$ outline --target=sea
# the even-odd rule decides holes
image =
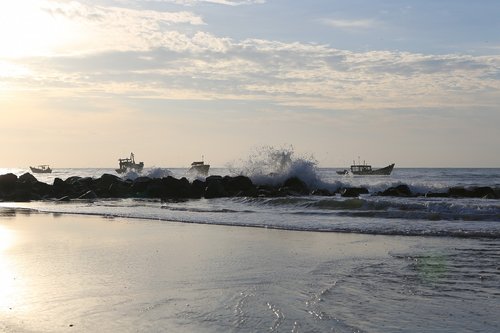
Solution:
[[[267,173],[230,168],[211,168],[209,175],[247,175],[257,184],[278,184],[289,177],[296,176],[302,179],[312,188],[320,188],[332,191],[347,187],[366,187],[370,193],[356,198],[344,198],[339,195],[329,196],[295,196],[271,198],[261,197],[248,197],[184,200],[164,202],[148,199],[110,199],[86,201],[75,200],[70,202],[38,201],[26,203],[1,203],[1,205],[22,207],[45,212],[83,214],[150,219],[191,223],[215,224],[235,226],[272,228],[290,230],[395,235],[408,235],[500,238],[500,200],[476,198],[441,198],[420,196],[412,197],[389,197],[375,195],[388,188],[403,184],[408,185],[413,193],[444,192],[453,187],[483,187],[500,188],[500,168],[395,168],[391,176],[369,176],[337,175],[338,168],[316,168],[307,161],[300,161],[281,174]],[[113,168],[57,168],[50,174],[36,174],[37,180],[52,184],[55,178],[66,179],[73,176],[98,178],[104,174],[117,174]],[[195,177],[189,176],[186,168],[145,168],[140,176],[158,177],[173,176],[178,178],[185,177],[192,181]],[[0,169],[0,174],[11,172],[19,176],[28,171],[24,169]],[[132,172],[122,177],[134,179],[140,175]]]
[[[500,200],[479,198],[413,197],[384,197],[375,194],[390,187],[405,184],[415,193],[444,192],[453,187],[485,187],[500,188],[500,168],[401,168],[397,164],[391,176],[357,176],[336,174],[344,168],[322,168],[308,158],[279,157],[273,156],[221,168],[210,168],[210,175],[247,175],[257,184],[276,184],[291,176],[298,176],[312,188],[322,188],[332,191],[345,187],[366,187],[370,192],[357,198],[345,198],[338,195],[331,196],[247,197],[161,201],[152,199],[115,199],[75,200],[67,202],[37,201],[22,203],[1,202],[0,207],[58,214],[78,214],[117,218],[149,220],[159,223],[181,223],[228,226],[234,228],[280,229],[302,234],[376,235],[386,242],[408,242],[410,248],[391,251],[389,257],[360,258],[333,263],[321,255],[304,261],[300,266],[274,272],[272,267],[267,267],[266,260],[260,259],[247,276],[235,271],[223,278],[215,293],[213,285],[200,287],[198,296],[191,296],[190,323],[179,330],[254,332],[500,332]],[[98,177],[106,173],[116,174],[113,168],[55,168],[52,174],[36,175],[38,180],[51,184],[56,177],[63,179],[73,176]],[[144,168],[142,174],[151,177],[189,177],[186,168],[155,168]],[[224,307],[213,300],[222,294],[221,286],[235,292],[226,298],[228,306]],[[27,169],[0,169],[1,174],[12,172],[21,176]],[[130,173],[124,176],[132,179],[139,174]],[[225,266],[220,272],[229,272],[233,268]],[[239,274],[237,280],[231,280],[231,274]],[[295,277],[287,276],[291,271]]]

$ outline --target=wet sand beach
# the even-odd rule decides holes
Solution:
[[[27,210],[2,209],[0,219],[0,331],[7,332],[286,332],[397,332],[470,331],[495,332],[500,327],[497,317],[500,290],[498,261],[500,248],[497,240],[410,237],[272,230],[261,228],[233,227],[79,215],[36,213]]]

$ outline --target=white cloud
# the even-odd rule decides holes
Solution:
[[[1,68],[10,68],[11,74],[4,74],[3,79],[8,81],[9,87],[19,90],[42,86],[44,94],[81,95],[117,95],[167,99],[220,100],[259,100],[267,103],[319,109],[373,109],[390,108],[497,105],[500,99],[500,56],[442,55],[426,55],[417,53],[388,51],[354,52],[334,49],[327,45],[295,42],[289,43],[260,39],[237,40],[217,36],[199,29],[204,27],[202,18],[190,12],[161,12],[86,5],[79,2],[57,1],[45,9],[53,15],[70,19],[83,25],[87,34],[56,57],[34,58],[27,62],[4,61]],[[342,26],[365,27],[372,23],[351,22]]]
[[[372,19],[344,20],[346,19],[322,19],[321,22],[326,25],[332,27],[336,28],[349,30],[356,29],[369,29],[379,25],[379,22]]]
[[[193,6],[202,3],[210,3],[222,5],[237,6],[242,5],[261,4],[266,3],[266,0],[238,0],[240,1],[234,0],[142,0],[148,2],[159,2],[172,3],[189,6]]]
[[[189,12],[162,12],[150,10],[138,10],[116,7],[108,7],[92,5],[87,5],[81,2],[75,1],[58,1],[50,0],[44,2],[42,9],[54,16],[63,16],[70,19],[80,20],[90,22],[101,22],[112,23],[117,25],[125,23],[130,23],[136,21],[143,23],[146,21],[152,21],[156,24],[162,23],[167,24],[176,24],[183,23],[195,25],[199,25],[204,24],[203,20],[199,16]]]
[[[176,33],[178,29],[186,28],[190,26],[200,26],[205,24],[200,16],[187,11],[173,12],[164,12],[149,10],[142,10],[114,7],[94,6],[75,1],[49,1],[43,6],[43,10],[49,15],[57,19],[64,20],[77,28],[73,34],[73,38],[65,44],[60,46],[56,51],[60,54],[84,54],[114,50],[124,51],[129,50],[146,50],[157,47],[161,47],[161,43],[167,41],[172,37],[168,34]]]

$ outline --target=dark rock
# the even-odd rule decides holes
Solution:
[[[240,176],[233,177],[227,176],[222,179],[223,185],[226,192],[231,196],[257,196],[257,190],[255,186],[249,178],[245,176],[239,175]]]
[[[281,186],[262,185],[256,186],[247,176],[223,177],[214,175],[207,177],[205,181],[197,179],[191,183],[185,178],[178,179],[171,176],[159,179],[152,179],[148,177],[140,177],[134,180],[124,180],[116,175],[106,174],[96,179],[76,176],[70,177],[64,181],[56,177],[52,185],[40,182],[31,173],[26,173],[19,177],[11,173],[0,176],[0,200],[19,201],[39,200],[45,198],[59,198],[58,201],[64,201],[73,198],[89,199],[104,198],[155,197],[164,200],[174,200],[192,198],[213,198],[233,196],[247,196],[278,197],[310,194],[315,195],[328,196],[339,193],[344,197],[356,197],[362,194],[369,194],[368,189],[352,187],[340,189],[333,193],[326,189],[316,189],[311,192],[307,185],[297,177],[288,178]],[[470,198],[500,199],[500,188],[496,187],[481,186],[483,187],[452,187],[445,193],[428,192],[425,196],[430,198],[435,197]],[[385,190],[376,195],[405,197],[420,195],[412,193],[407,185],[402,184]]]
[[[111,184],[107,190],[106,192],[108,197],[115,198],[124,198],[131,197],[133,192],[132,191],[132,184],[124,181],[125,182]]]
[[[205,181],[207,185],[213,182],[222,182],[223,178],[222,176],[216,175],[212,175],[208,177],[206,177]]]
[[[53,182],[52,189],[52,196],[56,198],[62,197],[71,194],[71,185],[65,182],[61,179],[59,178],[55,178]]]
[[[288,179],[282,184],[285,189],[281,189],[290,193],[294,193],[294,192],[300,195],[304,195],[309,194],[310,190],[308,186],[300,179],[297,177],[292,177]]]
[[[131,183],[127,183],[122,179],[114,175],[108,174],[103,174],[100,178],[94,179],[90,179],[90,183],[87,183],[86,179],[81,179],[78,183],[83,185],[88,190],[93,190],[98,197],[115,197],[122,198],[130,196],[131,190],[130,192]]]
[[[191,185],[188,180],[184,177],[180,179],[177,179],[171,176],[169,176],[161,179],[162,191],[161,198],[188,198],[192,196],[191,191]]]
[[[16,187],[18,179],[18,177],[11,173],[7,173],[9,174],[0,175],[0,192],[8,193],[14,191]]]
[[[348,188],[342,188],[340,192],[342,197],[357,197],[362,194],[367,194],[369,193],[368,189],[361,187],[352,187]]]
[[[115,175],[109,174],[103,174],[102,176],[94,181],[95,185],[101,187],[105,187],[109,188],[110,185],[117,184],[125,182],[119,177]]]
[[[65,180],[64,181],[66,184],[73,185],[82,178],[79,176],[72,176],[70,177],[69,177]]]
[[[77,197],[79,198],[77,199],[96,199],[98,197],[96,193],[94,191],[90,190]]]
[[[287,195],[289,195],[283,192],[285,191],[280,191],[280,190],[274,187],[266,185],[262,185],[257,187],[257,195],[260,197],[282,197]]]
[[[450,197],[461,198],[480,198],[493,199],[497,199],[498,197],[494,189],[490,187],[475,187],[468,189],[461,187],[453,187],[448,190],[448,194]]]
[[[448,195],[451,197],[468,197],[468,190],[467,190],[463,187],[453,187],[448,190]]]
[[[498,199],[499,198],[496,194],[493,188],[489,187],[475,187],[477,188],[472,188],[471,191],[474,198],[494,199]]]
[[[69,190],[66,192],[68,193],[72,196],[77,198],[84,193],[89,192],[87,191],[93,190],[94,186],[93,182],[94,180],[90,177],[70,177],[64,181],[68,186],[69,184]]]
[[[380,192],[377,194],[383,196],[387,196],[406,197],[413,196],[413,194],[408,186],[404,184],[395,187],[391,187],[382,192]]]
[[[19,192],[15,195],[19,196],[24,196],[31,195],[31,199],[36,200],[49,195],[51,191],[51,185],[41,182],[40,182],[33,177],[29,174],[25,174],[20,177],[14,192]],[[22,199],[16,199],[15,201],[26,201],[28,200]]]
[[[193,198],[201,198],[205,192],[206,184],[205,182],[197,179],[196,179],[192,182],[191,189],[191,193],[190,197]]]
[[[209,176],[211,177],[208,177],[206,182],[207,184],[206,189],[205,187],[204,197],[208,199],[213,198],[225,197],[228,196],[228,195],[223,185],[221,176],[220,179],[218,179],[213,178],[209,180],[208,179],[214,176]]]
[[[331,196],[333,195],[329,190],[325,189],[316,189],[311,192],[311,195],[320,196]]]
[[[49,184],[37,181],[37,182],[30,184],[31,185],[30,190],[35,196],[38,196],[42,198],[45,198],[50,196],[52,190],[52,186],[49,185]]]
[[[149,185],[152,181],[152,179],[148,177],[137,177],[133,182],[131,186],[132,193],[133,193],[140,196],[146,191]]]
[[[15,189],[15,190],[4,197],[4,200],[14,202],[28,202],[32,200],[40,200],[41,198],[40,196],[28,190],[24,189]]]
[[[79,188],[89,188],[95,185],[95,181],[93,178],[89,177],[80,177],[80,178],[75,180],[73,184],[73,186],[75,186]]]
[[[163,195],[163,187],[160,179],[156,178],[154,178],[149,181],[148,182],[145,190],[143,191],[138,191],[141,192],[141,196],[149,198],[161,198]]]
[[[33,175],[29,173],[24,173],[26,174],[21,175],[18,180],[21,183],[35,183],[39,181],[33,176]]]
[[[425,197],[430,197],[430,198],[434,197],[441,198],[445,197],[449,197],[449,195],[448,193],[440,192],[429,192],[425,194]]]

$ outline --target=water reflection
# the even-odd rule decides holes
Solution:
[[[16,296],[15,275],[11,261],[7,253],[8,249],[13,245],[14,241],[14,233],[5,226],[0,225],[0,312],[11,309],[13,305],[14,298],[15,294]]]
[[[19,204],[7,202],[9,203],[0,203],[0,218],[4,219],[5,218],[15,218],[17,214],[18,215],[22,215],[27,216],[31,215],[33,211],[29,208],[18,207],[18,205]]]

